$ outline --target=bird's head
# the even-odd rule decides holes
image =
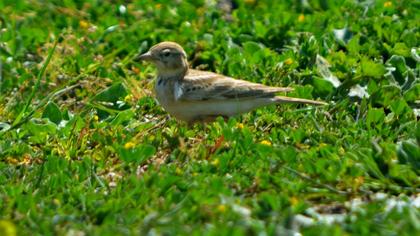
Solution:
[[[139,60],[149,61],[153,63],[157,66],[159,76],[168,78],[173,77],[183,77],[188,70],[188,65],[187,56],[185,52],[182,47],[178,44],[174,42],[162,42],[157,44],[150,48],[148,52],[145,53],[138,56]]]

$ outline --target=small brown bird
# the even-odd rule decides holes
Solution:
[[[214,120],[217,116],[228,117],[247,112],[265,105],[281,103],[296,103],[318,105],[325,105],[325,102],[280,96],[275,95],[279,92],[285,92],[292,91],[292,88],[272,87],[233,78],[210,72],[191,69],[189,67],[186,54],[182,47],[178,44],[173,42],[162,42],[152,47],[149,51],[139,56],[138,59],[153,62],[157,67],[158,74],[155,86],[155,90],[158,101],[166,111],[176,118],[190,123],[198,121],[209,121]]]

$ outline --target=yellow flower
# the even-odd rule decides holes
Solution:
[[[133,142],[127,142],[124,146],[125,149],[130,149],[136,146],[135,145]]]
[[[272,146],[272,143],[270,141],[266,140],[262,140],[260,143],[260,144],[268,146]]]
[[[217,211],[221,213],[222,213],[226,212],[226,208],[227,210],[226,205],[222,204],[221,204],[217,206]]]
[[[361,186],[364,182],[364,178],[363,176],[359,176],[359,177],[354,178],[354,183],[357,188]]]
[[[384,3],[384,7],[391,7],[392,6],[392,2],[391,1],[387,1]]]
[[[295,146],[300,149],[308,149],[311,147],[309,145],[300,143],[296,143]]]
[[[156,3],[155,8],[160,9],[162,6],[162,4],[157,4]]]
[[[306,19],[305,18],[304,14],[300,14],[298,18],[299,23],[300,22],[302,22]]]
[[[19,164],[19,161],[15,158],[11,157],[7,157],[6,160],[7,163],[10,164],[15,165]]]
[[[32,160],[32,158],[30,154],[25,154],[23,160],[18,163],[21,165],[27,165],[31,164]]]
[[[328,146],[328,144],[324,143],[320,143],[319,146],[321,148]]]
[[[289,65],[291,65],[293,63],[293,59],[289,58],[287,58],[284,62],[284,64]]]
[[[125,96],[124,101],[127,102],[131,101],[133,97],[131,94],[127,94],[129,95]]]
[[[298,198],[294,197],[291,197],[289,200],[292,206],[293,205],[294,206],[298,204],[299,202]]]
[[[0,220],[0,234],[6,236],[16,236],[17,234],[16,226],[10,221],[8,220]]]
[[[98,121],[99,119],[98,115],[94,115],[93,117],[94,121]]]
[[[79,26],[83,29],[85,29],[89,28],[89,23],[88,22],[84,20],[80,20],[79,22]]]
[[[212,165],[217,166],[220,164],[220,160],[217,158],[211,162]]]
[[[241,123],[237,123],[236,126],[236,128],[241,129],[245,128],[243,127],[245,126]]]
[[[59,206],[61,205],[61,203],[59,199],[54,198],[52,201],[54,205]]]

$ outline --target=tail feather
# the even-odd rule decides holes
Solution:
[[[280,96],[273,97],[277,103],[292,103],[303,104],[320,105],[328,105],[328,103],[322,101],[318,101],[306,99],[298,98],[289,97],[281,96]]]

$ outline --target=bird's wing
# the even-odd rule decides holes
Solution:
[[[292,88],[271,87],[260,84],[235,79],[214,73],[196,70],[190,70],[188,74],[184,78],[175,88],[175,96],[177,100],[211,100],[234,99],[241,99],[265,97],[274,97],[276,93],[292,91]]]

